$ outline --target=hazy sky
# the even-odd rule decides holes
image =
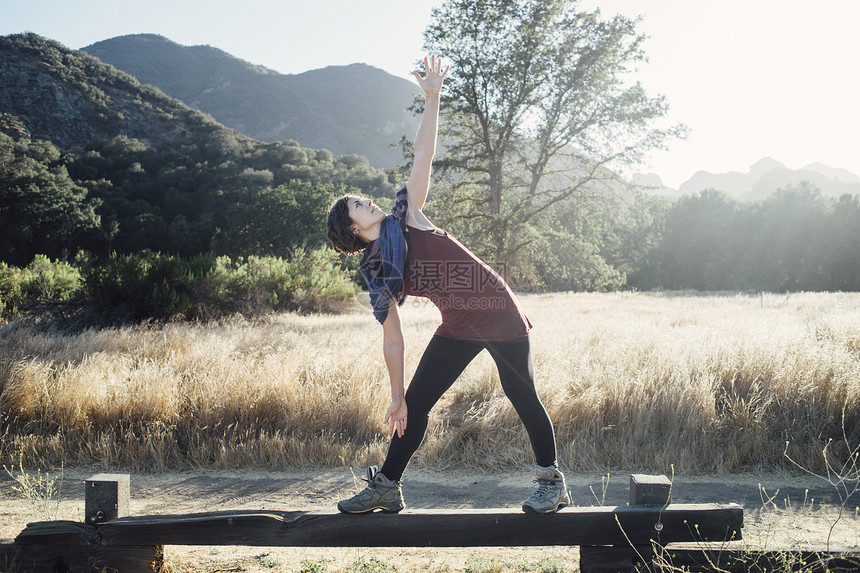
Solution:
[[[651,62],[641,68],[638,76],[650,95],[665,94],[671,106],[670,119],[686,123],[692,131],[687,141],[674,141],[669,151],[655,153],[639,171],[658,173],[668,185],[676,187],[698,170],[746,172],[756,160],[769,156],[795,169],[816,161],[860,173],[860,41],[856,38],[860,16],[860,0],[582,0],[583,8],[600,7],[603,14],[643,15],[640,30],[651,37],[644,46]],[[288,74],[333,65],[364,62],[405,78],[421,55],[422,33],[429,20],[431,7],[442,4],[441,0],[218,0],[148,0],[0,0],[0,36],[29,30],[77,49],[107,38],[131,33],[157,33],[184,45],[209,44],[248,61]]]

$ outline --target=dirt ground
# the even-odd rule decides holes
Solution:
[[[780,474],[735,474],[695,476],[676,475],[673,479],[673,501],[679,503],[738,502],[745,510],[744,540],[749,545],[825,546],[854,547],[860,546],[860,493],[847,501],[839,518],[841,501],[833,486],[812,476]],[[310,471],[198,471],[131,475],[131,515],[201,512],[234,509],[332,512],[337,501],[354,493],[364,468],[329,468]],[[353,571],[422,571],[426,573],[464,570],[468,564],[487,563],[507,564],[488,571],[529,571],[528,565],[510,565],[527,561],[562,559],[570,571],[577,571],[578,551],[576,547],[435,549],[202,547],[167,547],[166,560],[170,570],[179,572],[226,571],[299,572],[305,563],[324,563],[326,572]],[[472,473],[410,469],[404,478],[407,509],[509,508],[515,512],[534,487],[528,468],[504,473]],[[620,505],[628,501],[629,471],[605,475],[567,474],[567,482],[577,506]],[[0,475],[0,539],[13,539],[46,506],[34,507],[12,488],[16,483],[3,471]],[[83,481],[99,470],[65,469],[60,502],[52,507],[54,519],[84,520]]]

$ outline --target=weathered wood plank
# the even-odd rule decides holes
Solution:
[[[775,571],[802,571],[806,573],[860,573],[860,551],[834,550],[800,550],[796,548],[769,548],[762,550],[740,549],[736,550],[718,549],[679,549],[667,548],[661,561],[672,568],[681,567],[692,572],[697,571],[715,571],[715,566],[722,570],[734,573],[769,573]]]
[[[580,572],[585,573],[613,573],[631,571],[679,571],[700,572],[723,571],[729,573],[763,573],[777,571],[790,571],[846,573],[860,573],[860,551],[845,549],[817,549],[799,550],[795,548],[770,548],[766,550],[742,549],[724,546],[707,549],[673,548],[656,548],[656,557],[654,546],[626,547],[609,547],[585,546],[580,548]]]
[[[654,557],[654,546],[650,545],[631,546],[583,546],[579,547],[580,555],[580,573],[617,573],[633,571],[648,571]]]
[[[85,481],[85,523],[98,523],[129,515],[130,483],[130,474],[107,474],[103,473],[92,476]]]
[[[632,543],[649,544],[652,539],[664,544],[675,541],[718,541],[741,538],[743,511],[737,504],[675,504],[662,509],[651,506],[568,508],[558,514],[539,516],[509,510],[407,511],[397,514],[348,515],[324,513],[252,511],[231,511],[184,515],[145,516],[121,518],[97,526],[101,543],[111,545],[227,545],[329,547],[452,547],[560,545],[625,545]]]
[[[0,572],[5,573],[12,571],[14,560],[19,550],[17,545],[15,545],[14,540],[4,539],[0,541]]]
[[[140,546],[128,547],[120,546],[50,544],[52,545],[39,545],[17,546],[13,548],[4,556],[0,556],[0,573],[96,573],[106,571],[118,571],[124,573],[156,573],[162,569],[163,561],[163,548],[159,546]]]
[[[59,573],[86,573],[104,571],[120,571],[124,573],[152,573],[160,570],[163,562],[163,546],[142,546],[138,543],[124,545],[103,545],[97,528],[93,525],[68,521],[38,522],[30,524],[18,535],[13,543],[0,544],[0,573]]]
[[[630,476],[629,489],[629,505],[668,505],[671,500],[671,492],[672,482],[664,475],[657,475],[633,474]]]
[[[84,545],[88,544],[99,543],[99,534],[96,526],[79,522],[58,520],[29,523],[25,529],[16,537],[15,542],[19,545],[61,543],[71,543]]]

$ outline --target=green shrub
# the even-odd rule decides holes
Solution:
[[[340,268],[338,255],[328,247],[311,250],[296,248],[289,259],[251,256],[246,259],[241,257],[234,262],[228,257],[219,257],[215,269],[207,279],[205,301],[217,313],[241,312],[247,314],[255,314],[272,310],[279,311],[316,312],[337,312],[353,301],[356,290],[349,273]]]
[[[67,301],[77,298],[85,304],[98,322],[119,323],[179,319],[185,320],[216,319],[231,314],[257,315],[272,311],[337,312],[353,302],[357,287],[351,280],[351,273],[341,268],[338,255],[328,247],[316,249],[297,248],[288,259],[256,256],[235,259],[205,254],[186,259],[173,255],[147,251],[126,255],[114,255],[103,264],[93,264],[81,258],[78,262],[84,273],[71,264],[39,255],[23,270],[0,262],[0,319],[10,319],[52,301]]]
[[[21,300],[21,282],[20,278],[21,270],[14,267],[10,267],[5,263],[0,262],[0,318],[6,319],[14,317],[18,312],[18,306]]]
[[[178,256],[149,252],[112,257],[107,264],[92,268],[86,279],[86,296],[96,314],[111,322],[138,322],[150,319],[214,319],[234,313],[253,315],[272,311],[333,312],[340,310],[353,301],[356,289],[348,273],[340,268],[338,255],[328,247],[314,250],[296,249],[289,259],[254,256],[232,260],[227,256],[199,255],[185,261]]]
[[[176,318],[191,319],[196,317],[197,298],[196,294],[197,286],[214,268],[216,259],[213,255],[199,255],[186,261],[174,255],[144,251],[136,254],[119,256],[113,255],[106,264],[93,267],[85,280],[86,296],[94,311],[104,319],[113,322],[138,322],[149,319],[164,320]]]
[[[0,262],[0,318],[7,319],[13,318],[20,313],[51,301],[67,301],[79,294],[82,281],[80,271],[65,261],[54,261],[43,255],[37,255],[27,267],[22,269]]]
[[[337,253],[328,247],[320,249],[312,250],[298,249],[294,251],[291,260],[291,271],[287,284],[290,294],[289,309],[302,312],[331,312],[341,310],[344,306],[353,301],[357,290],[349,275],[341,269]]]
[[[81,286],[82,279],[80,271],[65,261],[54,261],[43,255],[37,255],[26,269],[26,281],[24,291],[27,298],[34,301],[45,300],[55,300],[64,301],[69,300],[79,293]]]

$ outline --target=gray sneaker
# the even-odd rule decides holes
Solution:
[[[525,512],[541,514],[553,513],[566,506],[571,502],[563,474],[556,468],[544,469],[536,467],[536,482],[538,486],[537,491],[523,503],[522,508]]]
[[[363,480],[368,482],[368,486],[362,491],[350,498],[339,502],[337,507],[340,512],[350,514],[355,514],[371,512],[378,509],[385,513],[397,513],[405,507],[401,489],[402,483],[398,481],[392,481],[378,471],[377,466],[369,466],[367,470],[367,476]]]

